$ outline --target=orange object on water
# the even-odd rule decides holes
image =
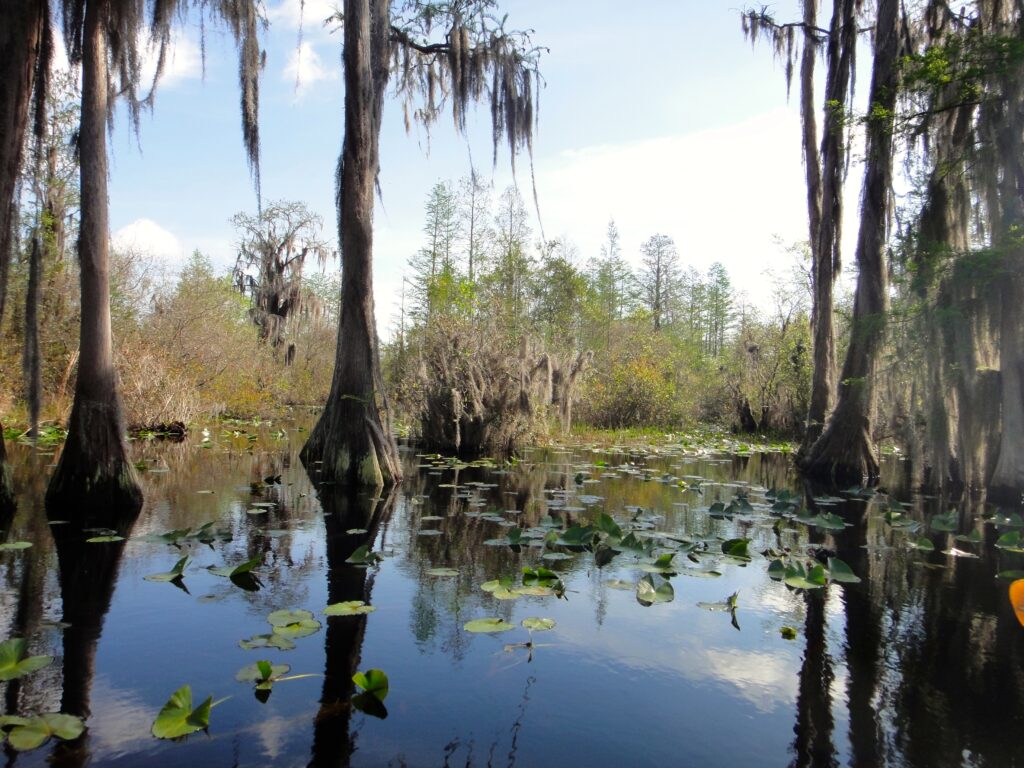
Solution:
[[[1024,626],[1024,579],[1020,579],[1011,583],[1009,590],[1009,597],[1017,619],[1022,626]]]

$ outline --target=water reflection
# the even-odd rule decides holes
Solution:
[[[21,497],[17,512],[0,520],[5,541],[30,540],[36,546],[20,552],[0,552],[0,637],[27,636],[32,653],[55,653],[54,666],[2,686],[4,712],[97,711],[83,740],[17,756],[18,765],[221,764],[400,765],[659,765],[685,758],[692,765],[1016,765],[1024,722],[1024,635],[996,571],[1024,567],[1024,556],[993,547],[1001,531],[977,518],[985,509],[969,499],[956,504],[957,533],[980,532],[981,544],[964,543],[926,524],[950,502],[899,491],[900,464],[885,467],[893,494],[857,497],[798,483],[784,455],[717,456],[688,453],[675,446],[652,451],[538,449],[511,466],[441,462],[405,452],[407,482],[387,497],[349,494],[328,485],[315,490],[295,457],[303,434],[291,428],[216,431],[209,446],[136,443],[136,457],[146,464],[147,505],[140,516],[59,523],[61,513],[46,517],[41,501],[51,457],[12,446]],[[756,553],[770,548],[842,558],[863,581],[799,593],[765,577],[766,559],[721,564],[719,579],[674,578],[675,601],[645,609],[607,582],[640,577],[628,552],[601,566],[586,552],[562,561],[541,561],[541,547],[502,543],[511,530],[587,521],[596,510],[644,524],[639,533],[709,539],[748,536]],[[271,610],[305,608],[353,600],[380,603],[375,614],[323,620],[322,634],[300,640],[295,651],[265,656],[298,672],[324,671],[323,679],[281,684],[264,704],[238,692],[232,676],[259,654],[238,649],[238,639],[262,630]],[[145,728],[168,693],[188,680],[204,693],[237,694],[216,710],[211,736],[156,744]],[[566,596],[497,601],[480,584],[540,564],[557,571],[566,586]],[[353,674],[366,660],[388,672],[393,682],[385,721],[352,711]],[[835,532],[774,517],[763,500],[769,488],[790,489],[812,513],[832,513],[850,524]],[[226,534],[208,543],[85,542],[105,528],[130,536],[200,527],[211,520]],[[532,657],[502,650],[529,638],[518,622],[528,615],[558,620]],[[259,558],[259,590],[247,591],[205,569]],[[187,553],[193,558],[185,577],[189,594],[141,580]],[[886,522],[885,512],[899,501],[904,519],[921,524],[934,552],[908,550],[908,533]],[[497,615],[518,627],[504,637],[470,635],[464,622]],[[726,614],[698,609],[739,590],[738,633]],[[386,555],[370,570],[344,562],[363,543]],[[727,504],[740,493],[754,503],[753,511],[727,515],[710,511],[715,500]],[[110,701],[133,725],[122,728],[104,708]],[[799,630],[794,643],[780,638],[783,625]],[[167,661],[158,665],[132,659],[145,653]],[[947,555],[954,546],[980,557]]]

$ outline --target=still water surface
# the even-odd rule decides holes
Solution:
[[[56,656],[51,667],[0,686],[3,713],[62,711],[88,715],[82,739],[18,754],[4,746],[7,765],[116,766],[541,766],[1024,765],[1024,635],[997,572],[1024,568],[1024,556],[992,546],[1004,529],[979,518],[983,510],[960,506],[952,532],[935,530],[929,519],[948,505],[898,492],[899,463],[888,461],[888,495],[807,494],[782,454],[725,455],[669,444],[654,450],[535,449],[518,465],[502,468],[439,461],[402,449],[408,478],[391,497],[349,496],[329,486],[315,487],[296,457],[306,432],[276,424],[213,430],[209,443],[135,442],[133,449],[146,466],[147,505],[136,519],[95,521],[128,537],[125,542],[85,543],[97,532],[47,520],[41,499],[52,458],[12,445],[22,497],[14,519],[0,521],[0,541],[32,541],[27,550],[0,552],[0,638],[28,637],[32,653]],[[518,548],[492,542],[532,528],[534,535],[594,520],[600,511],[654,550],[649,558],[627,549],[599,567],[608,555],[528,539]],[[169,694],[189,682],[197,699],[231,697],[213,709],[209,731],[176,742],[156,740],[149,729]],[[766,574],[771,558],[785,552],[842,558],[863,581],[796,591]],[[240,648],[239,641],[272,631],[266,615],[283,608],[312,610],[321,626],[289,650]],[[565,594],[499,600],[480,585],[507,576],[518,587],[525,566],[556,570]],[[391,680],[385,720],[352,709],[354,671],[381,668]],[[276,683],[264,703],[235,674],[261,658],[316,676]],[[642,606],[635,590],[653,556],[673,551],[676,576],[650,575],[654,585],[672,584],[673,600]],[[770,489],[789,490],[804,513],[833,513],[852,525],[837,531],[807,525],[771,509]],[[175,545],[146,535],[199,528],[211,520],[222,533],[209,543],[179,537]],[[206,566],[236,565],[258,556],[257,582],[216,577]],[[363,599],[377,610],[358,617],[325,617],[327,604]],[[501,634],[470,634],[466,621],[499,616],[517,627]],[[181,585],[145,580],[190,555]],[[721,541],[749,538],[750,562],[722,555]],[[344,562],[363,543],[383,558],[366,568]],[[531,634],[519,624],[527,616],[554,619],[554,630]],[[728,504],[738,495],[748,501],[729,515],[709,512],[715,500]],[[935,551],[912,550],[907,543],[925,537]],[[738,593],[735,612],[713,606]],[[974,530],[983,538],[979,544],[953,540]],[[457,576],[430,575],[445,566]]]

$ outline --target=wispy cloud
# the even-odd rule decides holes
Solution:
[[[339,77],[336,68],[325,67],[320,56],[315,49],[312,43],[304,41],[290,54],[289,59],[283,71],[283,78],[294,83],[295,87],[296,98],[301,99],[319,82],[335,80]]]

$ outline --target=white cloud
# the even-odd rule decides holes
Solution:
[[[165,55],[165,62],[158,88],[171,87],[182,81],[199,78],[202,73],[202,60],[199,45],[194,39],[181,35],[173,35]],[[143,52],[141,71],[140,87],[143,93],[149,92],[156,69],[159,49],[146,38],[140,41],[140,48]]]
[[[112,238],[112,244],[115,248],[123,250],[133,250],[144,256],[152,257],[171,267],[179,267],[185,262],[187,255],[183,246],[177,237],[151,219],[140,218],[116,231]]]
[[[317,82],[335,80],[338,76],[336,68],[324,68],[321,59],[311,43],[305,41],[292,51],[283,72],[283,79],[295,82],[296,98],[302,98]]]
[[[272,24],[282,24],[290,28],[297,29],[301,26],[303,32],[318,30],[322,28],[325,20],[337,13],[342,0],[283,0],[267,10],[268,18]]]

